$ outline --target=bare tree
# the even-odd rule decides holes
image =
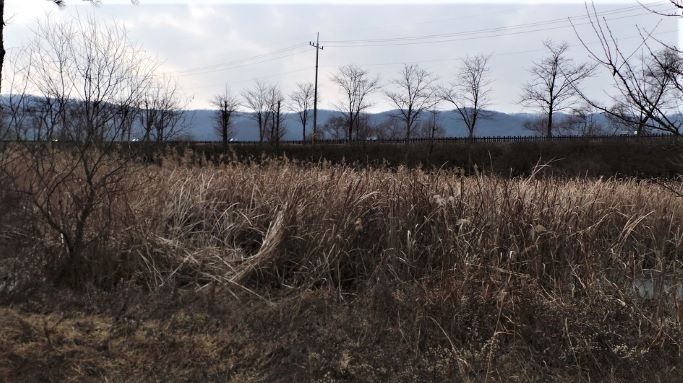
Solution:
[[[268,140],[277,144],[282,139],[285,133],[285,116],[282,112],[282,105],[285,100],[280,88],[276,85],[273,85],[268,88],[266,103],[267,107],[266,112],[266,122],[269,126],[269,133]]]
[[[297,114],[302,126],[302,140],[306,142],[306,129],[311,106],[312,107],[314,96],[314,87],[312,83],[297,83],[297,89],[289,96],[292,104],[292,108]],[[317,132],[313,132],[314,137]]]
[[[258,125],[259,133],[259,140],[262,144],[266,135],[266,131],[268,122],[268,97],[269,90],[267,86],[261,82],[257,81],[254,88],[243,92],[242,97],[244,100],[245,106],[252,111],[251,116]]]
[[[405,65],[401,73],[401,76],[391,82],[397,91],[386,91],[385,93],[388,98],[398,110],[397,117],[404,123],[404,136],[406,140],[410,140],[414,129],[422,113],[430,108],[434,101],[433,95],[435,91],[433,85],[435,80],[432,74],[416,65]]]
[[[490,97],[492,80],[488,79],[488,66],[489,56],[481,55],[464,58],[456,76],[456,80],[440,92],[443,99],[453,105],[456,111],[464,123],[468,131],[468,136],[470,139],[474,137],[477,122],[481,119],[487,119],[491,115],[484,109],[490,105]]]
[[[606,21],[598,16],[595,7],[585,6],[593,32],[599,42],[598,48],[591,48],[577,32],[577,36],[586,50],[598,65],[608,70],[612,77],[618,95],[612,96],[613,105],[602,105],[584,98],[595,108],[606,114],[613,122],[634,132],[639,135],[649,130],[655,130],[680,135],[683,122],[676,118],[679,100],[683,94],[683,83],[680,78],[683,71],[683,63],[678,49],[656,40],[652,35],[654,31],[646,31],[638,29],[642,40],[637,49],[630,52],[624,51]],[[680,1],[672,0],[671,2],[678,10],[683,5]]]
[[[443,99],[438,92],[434,94],[434,100],[431,109],[429,110],[428,117],[421,125],[421,136],[429,139],[429,157],[431,158],[433,152],[435,141],[437,137],[443,137],[445,133],[445,129],[440,122],[438,106]]]
[[[37,231],[45,231],[45,238],[58,238],[45,246],[57,246],[49,266],[58,273],[56,280],[76,286],[81,285],[83,277],[94,270],[92,265],[110,255],[98,246],[106,241],[114,223],[111,218],[114,210],[122,207],[121,195],[131,184],[122,180],[132,169],[130,165],[131,157],[119,148],[124,130],[119,118],[124,108],[131,109],[137,105],[151,81],[154,67],[143,53],[131,44],[121,26],[96,23],[92,18],[68,23],[42,23],[35,29],[36,40],[29,51],[35,57],[31,60],[34,69],[29,77],[32,87],[39,90],[54,79],[60,79],[66,86],[52,89],[58,98],[69,95],[65,110],[58,112],[64,117],[59,126],[59,136],[69,141],[60,146],[49,143],[31,143],[11,152],[15,159],[1,170],[12,180],[13,188],[28,199]],[[34,108],[52,107],[48,104],[35,103]],[[47,47],[58,47],[59,51],[52,50]]]
[[[401,122],[395,116],[391,116],[391,117],[380,122],[373,124],[372,128],[372,132],[375,138],[379,140],[398,140],[403,138],[404,134],[403,130],[401,126]]]
[[[583,104],[571,108],[568,113],[559,118],[555,118],[553,125],[553,131],[555,135],[582,136],[595,136],[607,133],[608,128],[601,123],[597,117],[599,113],[588,104]],[[546,135],[547,131],[547,116],[543,115],[530,119],[524,122],[524,127],[529,130],[540,136]]]
[[[643,7],[647,9],[653,13],[663,16],[672,17],[681,17],[681,13],[683,10],[683,0],[669,0],[669,2],[672,6],[674,10],[666,11],[656,10],[648,5],[643,3],[639,2]]]
[[[30,46],[28,55],[37,58],[50,57],[50,62],[33,58],[31,69],[33,73],[31,77],[31,84],[36,89],[32,90],[42,96],[41,116],[35,116],[39,120],[37,126],[43,128],[46,133],[45,139],[66,139],[69,127],[69,116],[72,104],[71,99],[75,92],[71,79],[77,76],[75,72],[75,57],[67,50],[73,40],[77,35],[74,24],[63,24],[58,28],[53,28],[48,24],[39,25],[39,33],[43,35],[51,32],[50,39],[35,38]]]
[[[426,117],[419,127],[419,136],[423,138],[427,138],[433,143],[436,138],[443,137],[445,133],[445,129],[441,123],[440,112],[434,105],[428,112]]]
[[[566,123],[569,127],[569,131],[573,134],[576,134],[582,136],[594,136],[607,134],[609,128],[602,123],[600,121],[598,117],[601,116],[600,111],[592,107],[590,104],[585,103],[572,109],[571,113],[567,119]]]
[[[371,115],[366,112],[361,112],[357,118],[357,123],[355,128],[356,134],[356,139],[364,141],[377,138],[377,125],[372,123]]]
[[[579,95],[578,87],[581,81],[591,76],[595,67],[587,64],[575,65],[572,59],[567,57],[568,44],[564,43],[557,45],[547,40],[544,44],[549,52],[549,56],[534,64],[530,71],[532,75],[531,81],[525,86],[520,102],[526,106],[534,106],[540,108],[545,115],[546,128],[545,135],[551,138],[553,126],[553,115],[557,112],[570,108],[574,103]]]
[[[221,94],[215,97],[212,101],[212,105],[217,108],[215,119],[217,132],[221,138],[224,148],[227,148],[228,143],[232,135],[232,117],[238,110],[240,105],[237,97],[233,96],[228,88],[226,87],[225,91]]]
[[[327,120],[321,127],[320,131],[321,138],[328,139],[341,140],[345,138],[348,133],[347,128],[348,128],[346,119],[341,116],[335,116]]]
[[[183,106],[179,98],[177,85],[173,81],[167,80],[160,80],[147,87],[146,91],[141,99],[139,110],[139,117],[143,132],[142,141],[161,143],[171,140],[178,136],[184,128],[184,121]]]
[[[331,78],[341,89],[343,97],[337,107],[345,113],[347,128],[347,139],[352,141],[354,132],[356,132],[360,122],[360,115],[372,105],[368,100],[368,96],[379,89],[379,79],[370,77],[368,72],[354,65],[341,66],[337,73]]]

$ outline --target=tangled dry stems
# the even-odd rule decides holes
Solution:
[[[619,380],[644,371],[666,377],[680,369],[681,301],[675,289],[659,289],[653,300],[640,297],[633,285],[655,272],[671,285],[681,282],[680,261],[683,250],[683,200],[656,184],[632,179],[602,179],[531,177],[464,176],[459,172],[396,168],[354,169],[340,165],[310,165],[278,161],[257,165],[234,163],[212,168],[179,166],[145,167],[129,174],[130,192],[124,197],[128,208],[113,215],[117,229],[88,254],[109,255],[117,267],[93,271],[101,264],[94,261],[88,271],[132,281],[154,292],[161,289],[222,290],[238,296],[250,295],[282,311],[278,297],[304,297],[312,291],[332,292],[336,301],[354,306],[358,313],[392,328],[402,347],[431,361],[444,359],[443,365],[429,367],[436,377],[456,376],[477,380],[507,380],[504,371],[518,371],[518,381],[551,376],[579,379],[594,376]],[[38,238],[44,251],[60,252],[59,243],[52,238]]]
[[[200,285],[209,279],[242,280],[251,272],[255,284],[307,287],[324,284],[342,291],[356,291],[384,274],[393,281],[406,282],[450,274],[466,275],[476,270],[499,273],[501,268],[519,277],[533,278],[549,288],[564,289],[572,283],[577,290],[608,275],[611,282],[621,284],[634,279],[643,268],[675,272],[683,238],[681,200],[660,187],[643,181],[535,178],[463,177],[457,172],[428,172],[401,168],[354,170],[341,166],[297,166],[283,162],[264,166],[236,164],[207,169],[163,168],[131,202],[137,219],[134,234],[144,246],[135,251],[149,262],[166,262],[189,271],[181,273],[173,267],[152,267],[157,281],[168,283],[167,278],[195,276],[185,281]]]

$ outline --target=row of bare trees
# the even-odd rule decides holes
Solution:
[[[449,88],[439,88],[435,86],[435,77],[428,71],[416,65],[406,65],[401,72],[401,77],[390,82],[393,88],[385,92],[386,97],[394,104],[398,111],[396,119],[402,122],[405,138],[410,139],[418,128],[430,135],[435,135],[438,131],[434,117],[430,129],[417,126],[425,112],[433,110],[444,99],[453,104],[465,121],[472,137],[478,119],[485,115],[484,108],[489,104],[490,82],[486,77],[488,56],[476,56],[464,60],[459,76],[462,81],[455,83]],[[368,98],[374,93],[380,91],[379,78],[370,76],[368,72],[355,65],[349,65],[341,67],[331,80],[337,84],[343,96],[335,106],[344,113],[342,120],[336,119],[330,121],[322,127],[322,132],[307,131],[313,104],[314,89],[311,83],[300,83],[290,96],[286,106],[287,110],[294,112],[303,127],[303,140],[319,137],[326,132],[329,136],[352,140],[368,136],[368,118],[366,112],[372,105]],[[256,82],[254,87],[243,92],[241,99],[226,92],[214,98],[212,104],[217,108],[216,117],[216,130],[226,145],[232,133],[232,117],[242,107],[249,111],[259,130],[259,141],[278,141],[284,133],[284,129],[277,129],[283,126],[283,116],[278,107],[284,105],[285,99],[277,86]],[[339,123],[344,125],[343,134],[340,134]],[[387,125],[376,128],[386,130]]]
[[[548,55],[530,68],[531,80],[525,85],[519,101],[524,106],[536,108],[543,116],[527,124],[528,128],[546,136],[569,131],[590,134],[601,132],[602,127],[595,117],[596,113],[604,115],[616,126],[638,134],[655,131],[679,134],[681,122],[675,117],[681,93],[680,51],[653,39],[649,31],[640,30],[643,41],[640,52],[624,52],[606,22],[598,18],[595,9],[588,7],[594,32],[601,42],[599,50],[585,46],[596,64],[576,63],[569,57],[567,43],[544,42]],[[9,99],[3,106],[6,122],[3,133],[13,132],[18,136],[44,140],[61,139],[77,139],[87,130],[106,131],[101,126],[116,122],[120,140],[131,140],[134,131],[139,129],[139,141],[162,142],[177,136],[183,125],[182,105],[177,88],[172,81],[151,76],[131,100],[113,99],[106,94],[128,79],[118,78],[105,89],[91,89],[72,81],[78,68],[73,59],[78,53],[70,43],[74,27],[43,27],[37,29],[41,36],[15,60],[14,67],[19,69],[11,80]],[[489,76],[489,55],[467,56],[455,72],[453,81],[445,86],[436,85],[436,76],[417,65],[405,65],[397,78],[390,81],[383,92],[378,79],[354,64],[341,67],[331,78],[340,90],[341,98],[334,106],[344,114],[345,139],[359,139],[364,123],[362,116],[372,105],[369,97],[380,91],[396,109],[394,127],[406,140],[415,136],[419,123],[426,121],[425,114],[441,103],[451,106],[465,125],[469,137],[474,137],[478,122],[491,116],[487,110],[491,103],[492,80]],[[308,127],[314,87],[310,83],[298,84],[296,89],[287,99],[278,86],[257,82],[254,88],[243,92],[240,99],[227,90],[212,101],[216,109],[216,128],[225,145],[230,141],[235,113],[241,108],[248,110],[258,127],[260,141],[279,141],[285,132],[283,109],[295,112],[303,127],[303,140],[321,135]],[[613,75],[615,92],[607,105],[590,99],[581,89],[581,83],[595,73],[599,66],[605,66]],[[555,117],[558,112],[569,112],[570,117],[559,120]],[[66,126],[68,122],[78,127],[78,132]],[[81,114],[75,117],[73,110]]]
[[[437,127],[435,107],[444,102],[450,106],[464,124],[470,138],[474,137],[478,122],[492,116],[487,109],[491,104],[492,80],[489,75],[489,55],[477,55],[464,58],[456,71],[454,80],[445,86],[436,85],[437,79],[433,74],[417,65],[405,65],[401,71],[400,76],[390,81],[388,89],[384,91],[384,95],[395,109],[394,119],[400,124],[401,138],[408,140],[414,137],[419,122],[428,123],[430,119],[425,117],[426,112],[432,111],[431,126]],[[574,65],[566,55],[567,44],[556,45],[547,41],[545,45],[549,52],[548,57],[534,65],[531,71],[532,79],[525,87],[520,103],[537,107],[544,112],[546,129],[542,133],[551,136],[553,128],[557,125],[553,120],[553,114],[567,109],[577,101],[579,93],[578,84],[593,73],[593,67],[586,64]],[[379,79],[370,77],[367,72],[356,66],[343,66],[333,78],[338,85],[343,96],[337,108],[344,112],[348,128],[347,139],[358,138],[361,113],[372,105],[368,100],[369,95],[379,90]],[[421,137],[431,137],[438,129],[421,129]],[[578,125],[578,120],[571,119],[573,125]],[[355,127],[356,137],[352,136]]]
[[[595,8],[586,6],[594,33],[600,42],[598,49],[590,48],[582,36],[578,36],[594,63],[576,63],[568,54],[569,44],[545,41],[546,56],[529,67],[530,79],[524,86],[518,103],[540,111],[540,117],[527,122],[524,126],[540,135],[572,134],[591,135],[624,132],[639,135],[656,132],[662,132],[680,135],[683,122],[679,112],[680,100],[683,95],[683,68],[680,51],[653,38],[653,32],[639,29],[643,41],[636,50],[625,52],[605,20],[598,18]],[[342,94],[335,106],[344,116],[331,120],[321,127],[322,133],[334,138],[353,140],[369,136],[411,139],[417,133],[424,138],[434,133],[417,125],[429,122],[426,112],[435,110],[437,105],[444,103],[452,107],[464,124],[470,137],[474,137],[478,123],[491,116],[487,109],[491,104],[492,80],[489,75],[489,55],[466,56],[455,73],[454,80],[445,86],[436,85],[437,79],[433,74],[417,65],[405,65],[397,78],[391,80],[383,93],[378,78],[356,65],[342,66],[331,78]],[[606,103],[593,100],[581,88],[582,83],[596,74],[600,67],[608,69],[613,79],[613,92]],[[373,105],[369,98],[375,93],[381,92],[396,110],[393,123],[389,123],[395,132],[388,133],[387,124],[380,124],[370,128],[366,111]],[[300,85],[292,97],[292,109],[300,115],[306,141],[306,123],[313,93],[310,84]],[[268,93],[266,87],[259,83],[256,89],[245,93],[246,105],[260,121],[259,106],[269,104],[254,96]],[[672,0],[673,6],[680,10],[683,4]]]
[[[492,80],[489,75],[489,55],[476,55],[464,58],[457,69],[453,80],[446,86],[437,85],[437,79],[434,74],[418,65],[405,65],[397,78],[390,81],[383,92],[378,77],[373,77],[365,70],[355,65],[342,66],[332,77],[333,82],[338,86],[341,96],[335,107],[344,116],[329,121],[321,127],[321,132],[312,132],[314,137],[324,134],[331,138],[353,140],[364,139],[371,136],[398,138],[409,140],[417,135],[424,137],[433,137],[441,130],[437,121],[437,106],[444,103],[452,107],[464,124],[470,138],[474,137],[479,122],[492,116],[487,109],[491,104]],[[567,56],[568,45],[545,42],[549,55],[531,68],[532,79],[525,87],[520,102],[526,106],[538,107],[545,117],[539,121],[533,121],[528,127],[551,137],[554,129],[563,130],[568,127],[582,131],[596,131],[585,127],[592,115],[586,107],[575,107],[581,95],[578,84],[593,74],[595,67],[587,64],[576,65]],[[277,125],[269,121],[269,116],[276,114],[275,105],[283,100],[277,86],[267,86],[258,81],[255,87],[242,93],[243,104],[259,126],[259,141],[280,139],[273,136],[272,128]],[[313,97],[312,84],[299,84],[290,97],[289,110],[296,113],[303,127],[303,140],[307,139],[307,125]],[[369,97],[380,92],[395,109],[392,121],[370,128],[366,112],[373,105]],[[213,103],[219,110],[219,133],[225,143],[228,138],[224,116],[237,110],[241,105],[237,98],[227,97],[233,101],[227,104],[220,102],[227,96],[220,96]],[[553,118],[555,113],[571,109],[572,117],[558,124]],[[431,124],[432,129],[424,128],[424,124]],[[340,125],[346,126],[342,131]]]
[[[294,111],[300,121],[303,128],[303,138],[307,137],[306,131],[313,102],[313,85],[309,83],[303,83],[297,84],[297,89],[286,99],[279,87],[275,85],[270,85],[257,81],[254,88],[245,90],[240,97],[234,95],[227,87],[223,93],[215,97],[211,103],[216,108],[215,119],[216,132],[226,147],[234,133],[233,129],[234,117],[243,107],[251,112],[250,116],[258,126],[259,142],[280,142],[286,131],[284,110]]]
[[[129,41],[124,28],[116,24],[106,25],[98,23],[92,18],[75,18],[67,22],[55,22],[48,20],[37,24],[32,41],[9,57],[10,70],[6,76],[5,96],[1,104],[2,118],[0,133],[4,138],[23,139],[38,141],[125,141],[138,140],[161,143],[177,137],[186,125],[183,100],[174,79],[156,76],[157,63],[138,46]]]

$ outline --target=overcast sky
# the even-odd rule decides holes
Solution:
[[[332,108],[340,96],[330,78],[340,65],[356,64],[368,70],[385,84],[396,76],[404,63],[416,63],[432,72],[444,82],[451,81],[462,56],[478,54],[491,54],[490,75],[495,82],[492,109],[507,112],[525,111],[518,103],[521,88],[529,78],[528,70],[532,62],[544,56],[543,40],[565,41],[570,44],[570,56],[577,62],[589,61],[585,50],[579,43],[567,18],[572,17],[580,33],[590,45],[597,41],[588,28],[584,2],[545,3],[501,1],[491,4],[457,1],[443,1],[427,4],[403,1],[358,1],[342,4],[324,1],[238,3],[226,1],[165,1],[143,0],[136,7],[125,1],[103,0],[100,7],[88,6],[77,0],[68,0],[68,6],[59,10],[45,0],[6,0],[6,45],[13,48],[22,46],[30,39],[36,20],[48,17],[55,19],[74,17],[78,14],[91,14],[103,22],[117,21],[125,25],[131,39],[138,42],[162,62],[161,71],[175,77],[192,108],[208,108],[210,99],[227,85],[235,93],[252,86],[256,79],[279,85],[287,95],[298,82],[313,82],[315,49],[308,45],[318,31],[324,49],[320,55],[319,91],[321,108]],[[654,35],[670,43],[677,43],[679,38],[678,20],[654,15],[638,6],[637,2],[597,1],[596,8],[603,14],[626,49],[634,49],[639,42],[637,27],[652,28],[660,22]],[[585,84],[585,90],[596,98],[604,98],[609,89],[609,74],[601,72]],[[389,109],[386,99],[379,93],[373,97],[375,111]],[[654,3],[656,9],[671,10],[665,3]]]

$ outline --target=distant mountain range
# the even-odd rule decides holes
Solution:
[[[509,114],[493,111],[489,111],[490,118],[481,120],[477,124],[475,136],[526,136],[535,134],[524,127],[524,123],[537,117],[540,115],[529,113],[519,113]],[[214,127],[215,110],[186,110],[186,128],[183,134],[186,138],[199,141],[210,141],[219,139]],[[233,117],[233,139],[240,141],[258,141],[258,128],[250,113],[242,112]],[[455,111],[439,111],[437,118],[439,123],[444,129],[444,137],[467,137],[467,130],[464,124]],[[293,113],[288,113],[285,119],[286,130],[283,140],[302,140],[302,126],[297,115]],[[369,114],[370,124],[376,124],[385,122],[396,116],[397,111],[387,111]],[[318,110],[318,127],[322,126],[331,118],[345,115],[341,112],[329,110]],[[557,112],[556,117],[558,122],[568,116]],[[599,122],[606,122],[605,117],[601,115],[595,115]],[[312,121],[312,115],[307,126],[307,133],[311,131]]]
[[[530,136],[536,133],[524,127],[525,122],[539,118],[540,114],[528,113],[514,113],[510,114],[494,111],[487,111],[488,118],[479,120],[476,127],[475,136],[481,137],[502,136]],[[199,141],[209,141],[220,140],[215,128],[216,110],[199,109],[183,111],[185,127],[178,138]],[[258,129],[252,113],[246,112],[238,112],[233,117],[232,123],[233,139],[239,141],[257,141],[259,137]],[[467,129],[456,111],[438,111],[437,122],[443,128],[443,137],[467,137]],[[296,113],[285,113],[284,124],[284,135],[283,140],[302,140],[302,126]],[[394,120],[393,124],[400,129],[403,123],[395,118],[400,114],[397,110],[368,114],[370,125],[379,125]],[[320,109],[318,113],[318,127],[321,127],[334,117],[344,117],[344,112]],[[592,116],[593,120],[599,124],[607,126],[608,122],[605,116],[599,113]],[[555,113],[555,121],[560,122],[568,117],[566,113]],[[134,136],[142,136],[140,124],[136,123],[134,130]],[[312,130],[312,110],[307,127],[308,135]],[[29,96],[29,103],[41,101],[41,97]],[[0,99],[0,103],[6,104],[10,101],[4,94]],[[430,113],[424,113],[421,118],[431,118]]]

